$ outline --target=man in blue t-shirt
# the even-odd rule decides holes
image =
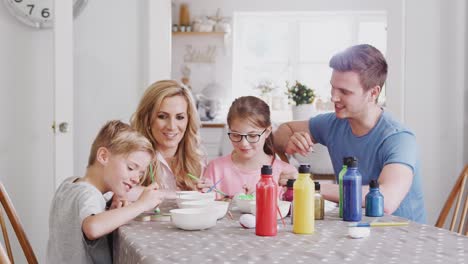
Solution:
[[[275,147],[278,151],[290,154],[297,153],[305,155],[312,150],[313,143],[319,143],[324,145],[328,148],[336,176],[341,169],[344,156],[357,156],[359,163],[359,170],[362,175],[362,186],[363,199],[369,190],[368,182],[372,179],[378,179],[380,190],[384,197],[384,213],[392,214],[422,223],[426,223],[426,215],[423,199],[418,151],[415,135],[401,124],[392,118],[388,113],[376,103],[387,76],[387,63],[381,52],[372,46],[365,44],[350,47],[344,51],[333,56],[329,64],[333,70],[331,80],[331,100],[334,104],[335,113],[322,114],[305,121],[293,121],[282,124],[274,134],[275,142]],[[322,184],[321,192],[326,199],[337,202],[339,198],[338,184]]]

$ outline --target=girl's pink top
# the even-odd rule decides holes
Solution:
[[[261,168],[250,170],[242,169],[236,166],[232,161],[231,154],[212,160],[208,165],[204,173],[204,177],[212,180],[213,184],[222,179],[215,187],[231,197],[238,193],[244,193],[243,185],[246,185],[251,190],[255,190],[255,187],[261,176]],[[282,172],[286,171],[290,172],[296,170],[295,167],[277,158],[276,158],[272,165],[273,175],[272,173],[273,180],[277,183]],[[281,195],[281,188],[278,188],[278,195]]]

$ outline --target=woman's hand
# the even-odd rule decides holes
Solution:
[[[209,188],[213,186],[213,184],[212,180],[207,178],[203,178],[203,179],[198,180],[197,185],[197,189],[202,192],[206,192],[210,189]]]

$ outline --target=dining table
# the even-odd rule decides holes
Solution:
[[[314,263],[346,263],[375,264],[393,263],[397,264],[408,263],[468,263],[468,237],[430,225],[417,223],[392,215],[385,215],[381,217],[363,217],[361,221],[366,223],[409,222],[404,226],[390,226],[370,227],[370,235],[364,238],[354,239],[349,234],[350,222],[343,221],[338,215],[338,207],[327,211],[323,220],[315,220],[315,230],[313,234],[296,234],[292,232],[293,228],[290,217],[284,218],[284,223],[278,220],[278,231],[276,236],[266,237],[255,235],[255,229],[244,229],[239,223],[240,213],[233,207],[231,217],[226,216],[218,221],[216,226],[205,230],[187,231],[175,227],[168,218],[164,221],[131,221],[114,231],[113,252],[114,263],[128,264],[133,263],[147,264],[152,263]]]

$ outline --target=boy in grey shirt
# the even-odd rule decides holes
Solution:
[[[112,252],[107,235],[119,227],[145,211],[153,208],[161,202],[162,196],[156,189],[156,184],[145,187],[139,199],[130,205],[106,211],[106,203],[103,194],[111,191],[119,197],[126,197],[126,193],[146,174],[146,168],[154,157],[154,151],[150,142],[143,136],[134,130],[128,125],[119,121],[109,121],[100,131],[93,143],[85,176],[68,178],[58,188],[53,199],[49,219],[49,238],[47,250],[47,263],[112,263]]]

